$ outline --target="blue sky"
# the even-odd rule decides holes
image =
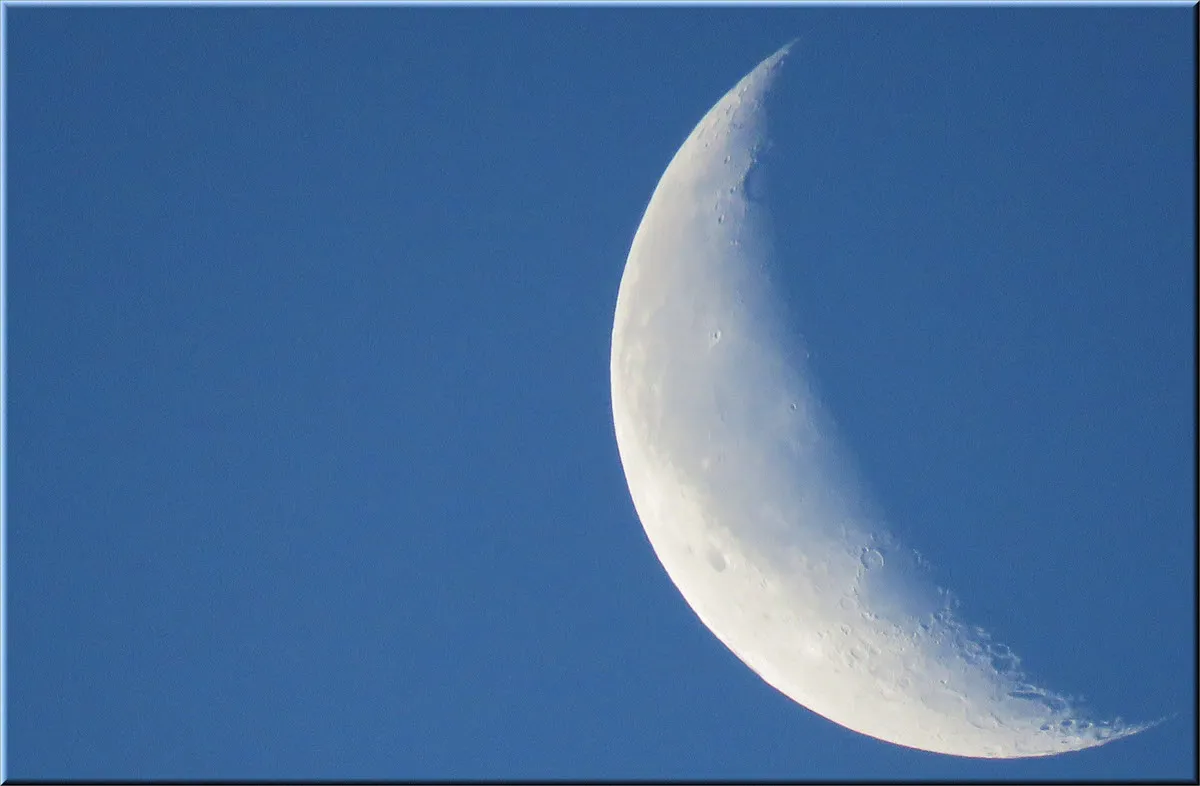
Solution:
[[[551,8],[52,8],[7,6],[6,10],[7,714],[6,774],[13,778],[1129,779],[1195,777],[1195,13],[1191,8],[673,9]],[[771,119],[778,166],[769,184],[777,239],[821,388],[878,506],[962,601],[964,615],[1013,647],[1036,680],[1128,720],[1173,719],[1133,739],[1052,759],[999,762],[947,758],[874,741],[819,718],[768,687],[702,627],[661,569],[634,514],[616,449],[609,400],[609,343],[616,293],[630,241],[662,169],[702,114],[761,59],[799,35]]]

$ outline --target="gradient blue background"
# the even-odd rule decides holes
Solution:
[[[1194,12],[1191,8],[943,9],[55,9],[7,7],[7,776],[17,778],[573,778],[1000,779],[1195,778]],[[1135,738],[1054,759],[999,762],[947,758],[867,739],[812,714],[765,685],[698,622],[657,563],[629,499],[611,426],[608,371],[610,325],[626,252],[649,196],[670,157],[705,111],[758,61],[799,35],[772,119],[782,174],[771,182],[778,236],[822,388],[879,506],[962,600],[964,615],[1013,647],[1037,682],[1087,699],[1100,715],[1172,720]]]

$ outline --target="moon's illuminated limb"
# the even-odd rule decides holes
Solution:
[[[896,542],[871,512],[839,452],[832,423],[814,393],[788,314],[770,278],[772,257],[762,204],[747,197],[746,182],[764,138],[763,100],[787,47],[753,70],[708,112],[670,162],[650,201],[633,243],[620,287],[612,338],[611,377],[614,421],[620,454],[636,509],[655,552],[689,605],[720,640],[769,684],[816,713],[858,732],[905,746],[966,757],[1039,757],[1098,745],[1146,728],[1086,720],[1068,700],[1026,682],[1012,653],[960,622],[913,552]]]

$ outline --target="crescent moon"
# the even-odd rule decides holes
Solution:
[[[655,190],[634,238],[619,289],[612,336],[611,391],[616,440],[634,505],[656,555],[687,603],[718,639],[766,682],[806,708],[851,730],[902,746],[965,757],[1009,758],[1046,756],[1100,745],[1149,727],[1088,719],[1070,700],[1028,682],[1012,652],[958,619],[952,596],[936,587],[920,557],[890,534],[868,503],[838,443],[834,423],[820,400],[774,275],[765,206],[754,192],[765,136],[764,100],[789,48],[785,46],[750,72],[705,115],[671,160]]]

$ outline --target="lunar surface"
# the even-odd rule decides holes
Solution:
[[[801,705],[849,729],[900,745],[951,755],[1000,758],[1046,756],[1100,745],[1147,727],[1089,719],[1073,702],[1028,681],[1011,651],[959,620],[951,596],[937,587],[920,558],[888,532],[856,479],[808,370],[805,351],[776,282],[779,256],[771,249],[766,209],[754,186],[766,142],[764,100],[787,52],[786,46],[745,77],[708,112],[679,149],[657,185],[632,244],[620,286],[612,337],[611,394],[617,443],[633,501],[653,549],[685,600],[714,635],[765,681]]]

